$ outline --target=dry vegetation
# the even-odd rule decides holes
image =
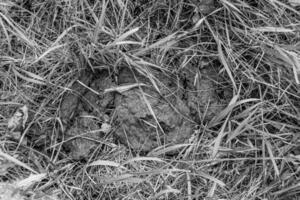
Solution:
[[[300,195],[300,146],[299,132],[300,128],[300,77],[300,5],[295,1],[265,0],[232,0],[204,1],[198,4],[192,0],[104,0],[100,1],[86,0],[63,0],[59,1],[43,0],[1,0],[0,8],[0,182],[13,183],[23,199],[185,199],[298,199]],[[222,111],[208,121],[202,120],[195,124],[194,136],[185,143],[156,149],[147,154],[140,154],[115,141],[113,120],[112,130],[85,160],[73,160],[63,146],[63,123],[60,117],[60,106],[63,97],[77,79],[83,69],[108,69],[113,75],[121,66],[132,68],[151,79],[154,85],[160,81],[151,73],[154,69],[180,77],[181,71],[195,65],[199,68],[218,67],[217,75],[221,78],[217,89],[230,88],[226,105]],[[12,137],[6,126],[8,120],[20,105],[28,105],[29,117],[21,138]],[[195,74],[195,81],[202,78]]]

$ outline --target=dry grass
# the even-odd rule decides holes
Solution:
[[[157,0],[145,1],[123,0],[106,0],[100,1],[84,0],[44,1],[40,0],[26,1],[13,0],[0,2],[0,164],[3,169],[0,175],[1,182],[15,182],[27,178],[31,173],[46,174],[27,184],[25,192],[28,196],[35,194],[57,195],[61,199],[246,199],[298,199],[300,195],[299,174],[300,89],[299,85],[300,61],[300,13],[299,5],[277,0],[220,0],[215,2],[215,8],[204,15],[195,16],[196,6],[189,0]],[[183,68],[202,63],[208,66],[221,66],[218,75],[227,83],[220,83],[220,87],[227,85],[231,87],[231,101],[223,111],[209,122],[199,124],[192,140],[188,143],[154,150],[145,156],[139,156],[121,145],[114,145],[110,137],[83,162],[71,160],[60,144],[63,139],[60,134],[61,124],[59,116],[59,106],[63,95],[77,78],[82,68],[107,68],[116,72],[120,66],[128,66],[147,76],[158,91],[158,81],[152,71],[158,69],[168,73],[179,74]],[[29,105],[30,115],[24,134],[28,141],[24,143],[12,139],[6,129],[6,123],[16,107],[23,104]],[[179,150],[178,155],[168,156],[165,152]]]

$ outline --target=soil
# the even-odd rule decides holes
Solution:
[[[115,134],[122,143],[126,144],[133,149],[143,151],[148,151],[163,144],[171,144],[182,143],[191,136],[193,129],[193,123],[188,118],[190,115],[190,111],[186,104],[174,93],[177,89],[171,78],[163,75],[156,75],[164,77],[159,78],[161,85],[168,86],[169,90],[163,87],[160,87],[160,93],[154,89],[149,81],[142,77],[135,77],[139,82],[146,83],[147,87],[131,89],[121,94],[116,94],[115,103],[117,120],[120,124],[119,128],[116,130]],[[122,84],[135,82],[134,75],[135,73],[127,69],[120,71]]]
[[[74,121],[72,125],[67,131],[67,138],[72,140],[68,144],[67,142],[68,148],[69,148],[71,153],[71,157],[78,160],[87,157],[93,148],[94,149],[99,143],[100,142],[101,143],[100,139],[102,139],[105,135],[104,133],[100,131],[99,120],[93,116],[89,115],[86,111],[81,111]]]
[[[61,119],[64,124],[65,128],[64,132],[67,140],[71,140],[64,145],[70,150],[72,158],[77,159],[85,158],[91,151],[94,148],[99,144],[99,140],[101,140],[105,137],[105,133],[101,129],[102,124],[109,122],[109,117],[106,113],[111,105],[114,101],[114,94],[110,93],[104,94],[104,89],[105,89],[114,85],[107,71],[103,70],[96,75],[89,71],[84,71],[81,75],[79,79],[82,84],[77,81],[72,85],[71,90],[73,92],[67,92],[64,96],[61,104],[60,115]]]
[[[105,135],[103,132],[99,131],[102,123],[112,122],[113,129],[112,133],[117,141],[136,151],[147,152],[159,146],[164,145],[184,143],[190,138],[197,123],[209,120],[222,110],[224,107],[218,97],[212,77],[217,75],[210,70],[196,70],[183,71],[177,76],[173,76],[167,75],[161,72],[151,72],[156,78],[156,86],[155,88],[150,80],[136,71],[125,67],[120,69],[116,79],[112,78],[106,69],[94,73],[83,72],[79,80],[91,89],[85,87],[77,82],[72,85],[72,91],[65,94],[61,106],[61,116],[66,128],[65,132],[66,138],[70,140],[66,144],[71,151],[71,156],[76,159],[84,157],[90,153],[97,145],[97,141],[101,141]],[[105,89],[114,88],[118,86],[131,85],[142,82],[142,86],[130,87],[125,91],[114,90],[110,92],[105,92]],[[195,84],[194,80],[197,73],[201,78]]]

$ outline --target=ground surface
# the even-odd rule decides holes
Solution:
[[[300,87],[299,75],[300,71],[300,5],[297,1],[215,0],[153,0],[149,1],[119,0],[93,1],[89,0],[39,1],[5,0],[0,2],[0,187],[0,200],[15,199],[178,199],[300,199],[299,173]]]

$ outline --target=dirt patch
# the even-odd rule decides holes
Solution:
[[[83,157],[89,153],[92,148],[96,146],[97,141],[103,140],[104,134],[96,131],[101,128],[101,123],[112,121],[114,129],[113,134],[120,142],[135,150],[142,151],[148,151],[162,145],[185,143],[190,137],[196,124],[201,120],[209,120],[223,108],[217,97],[214,87],[213,81],[209,79],[209,73],[203,74],[200,81],[194,82],[196,71],[187,71],[179,76],[168,75],[160,72],[151,72],[154,76],[152,81],[146,78],[136,71],[126,68],[122,68],[117,76],[117,82],[114,82],[107,70],[100,71],[91,77],[89,73],[83,73],[81,80],[86,80],[90,77],[90,81],[85,81],[87,88],[80,84],[73,84],[72,90],[76,92],[66,94],[61,105],[61,116],[63,121],[68,123],[66,133],[67,138],[70,140],[69,145],[72,146],[71,151],[74,158]],[[124,91],[114,90],[110,92],[103,92],[107,89],[127,85],[133,85],[140,82],[144,85],[133,87]],[[153,88],[153,80],[157,85]]]
[[[85,158],[103,139],[107,132],[102,129],[104,124],[109,122],[109,109],[114,103],[114,94],[111,93],[105,94],[103,90],[114,85],[107,71],[103,70],[95,75],[91,72],[84,71],[78,81],[73,84],[71,88],[71,92],[66,93],[61,104],[60,116],[65,128],[64,132],[66,141],[65,146],[70,150],[72,158],[77,159]]]
[[[201,69],[201,70],[194,66],[190,66],[187,68],[183,69],[180,75],[180,78],[183,82],[183,98],[186,103],[191,111],[191,116],[198,124],[202,121],[207,121],[211,119],[216,115],[223,109],[226,102],[230,97],[227,97],[231,94],[226,87],[221,86],[217,85],[222,81],[218,75],[218,69],[213,67]],[[226,93],[226,95],[220,94],[222,93]]]
[[[190,111],[186,104],[176,95],[176,84],[172,85],[172,78],[162,75],[159,76],[160,84],[160,93],[152,87],[150,81],[142,77],[134,77],[135,73],[126,69],[120,72],[122,83],[129,83],[141,82],[146,84],[148,86],[141,88],[136,88],[117,95],[115,100],[117,121],[119,122],[120,126],[116,131],[116,135],[120,140],[122,142],[137,150],[148,151],[163,144],[174,144],[181,143],[190,137],[193,129],[193,125],[189,119],[190,115]]]

